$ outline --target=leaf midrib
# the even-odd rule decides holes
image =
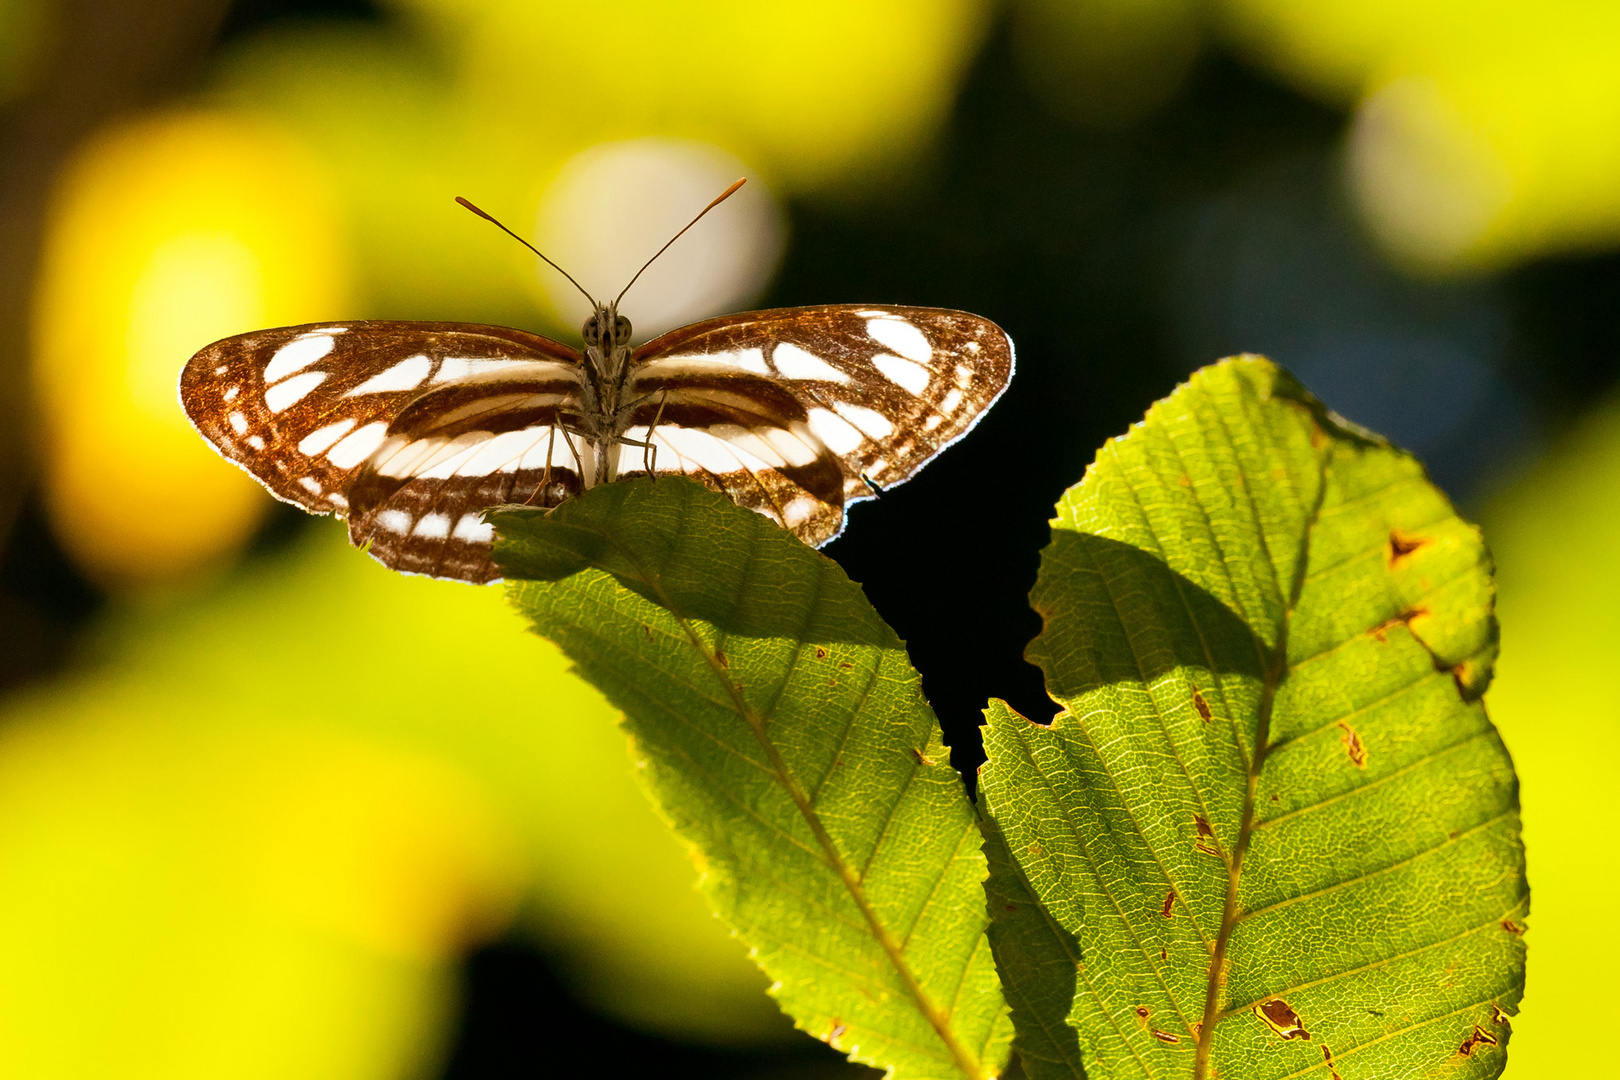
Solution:
[[[1288,645],[1292,619],[1307,580],[1311,542],[1325,502],[1335,447],[1330,440],[1314,463],[1318,473],[1316,490],[1302,529],[1286,603],[1279,622],[1277,641],[1264,661],[1262,694],[1256,724],[1255,749],[1247,772],[1240,827],[1228,867],[1228,883],[1219,933],[1208,971],[1205,1006],[1199,1030],[1193,1080],[1207,1080],[1215,1029],[1219,1021],[1221,992],[1225,982],[1223,970],[1237,920],[1238,892],[1246,854],[1254,831],[1258,783],[1271,747],[1269,729],[1277,691],[1293,670],[1288,660]],[[1245,472],[1240,468],[1235,475],[1241,481],[1256,535],[1278,595],[1283,592],[1259,510]],[[1265,654],[1263,643],[1250,630],[1257,647]],[[1220,418],[1221,426],[1231,440],[1224,416]],[[1320,432],[1320,425],[1310,416],[1312,428]],[[1266,452],[1276,452],[1266,439]]]
[[[959,1041],[946,1016],[923,989],[900,947],[874,910],[857,875],[838,850],[809,797],[793,777],[775,744],[767,735],[763,718],[749,705],[734,680],[665,590],[657,576],[648,572],[632,552],[615,536],[598,533],[618,550],[633,569],[639,582],[657,595],[660,605],[669,611],[722,686],[736,713],[744,719],[770,762],[777,783],[788,793],[816,840],[826,864],[836,873],[864,918],[868,930],[883,949],[907,993],[946,1048],[957,1068],[971,1080],[983,1080],[986,1074],[977,1056]],[[801,639],[791,668],[805,647]],[[591,563],[601,570],[599,559]]]

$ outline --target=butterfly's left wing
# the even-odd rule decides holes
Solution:
[[[275,328],[239,335],[208,345],[188,362],[180,378],[180,400],[192,422],[223,456],[251,473],[277,497],[317,514],[333,513],[348,520],[351,541],[391,568],[482,583],[499,576],[490,560],[492,531],[480,515],[493,504],[521,502],[550,506],[580,491],[586,471],[578,455],[589,450],[558,436],[565,417],[579,412],[581,377],[579,354],[555,342],[519,330],[465,323],[360,321]]]
[[[970,429],[1006,388],[1013,371],[1013,342],[994,322],[961,311],[897,306],[831,305],[753,312],[700,322],[665,334],[635,351],[628,393],[639,405],[619,457],[619,475],[647,471],[685,473],[784,524],[808,543],[822,544],[842,531],[846,505],[902,482]]]

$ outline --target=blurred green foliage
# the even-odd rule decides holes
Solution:
[[[10,974],[0,995],[0,1070],[11,1075],[72,1075],[388,1077],[441,1050],[459,951],[501,929],[521,906],[527,923],[556,950],[583,996],[619,1017],[707,1039],[757,1041],[783,1030],[760,977],[693,892],[690,864],[636,787],[613,711],[505,606],[498,591],[394,575],[349,549],[339,528],[326,527],[225,582],[121,606],[104,619],[74,671],[3,706],[0,935]]]
[[[1571,1037],[1570,1017],[1588,1017],[1592,1033],[1615,1031],[1617,1012],[1605,1003],[1607,986],[1620,963],[1620,877],[1603,857],[1602,836],[1620,786],[1620,702],[1613,674],[1620,669],[1620,402],[1610,398],[1600,403],[1543,461],[1516,478],[1489,503],[1482,518],[1497,562],[1503,639],[1499,675],[1488,701],[1521,775],[1524,828],[1535,905],[1529,923],[1530,975],[1523,1013],[1517,1018],[1511,1080],[1607,1075],[1589,1040]]]

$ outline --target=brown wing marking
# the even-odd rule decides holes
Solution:
[[[638,395],[663,387],[700,383],[719,391],[724,384],[752,396],[759,382],[772,382],[794,399],[811,430],[839,463],[843,495],[838,507],[873,496],[867,480],[885,488],[901,483],[968,431],[1003,392],[1014,370],[1013,346],[1006,334],[991,321],[961,311],[881,305],[837,305],[762,311],[705,321],[667,333],[636,350],[631,390]]]
[[[458,383],[477,386],[475,393],[490,393],[503,378],[520,375],[528,381],[578,386],[579,355],[559,343],[518,330],[464,323],[362,321],[308,324],[244,334],[213,343],[192,357],[180,376],[180,402],[197,429],[226,457],[259,479],[276,496],[316,513],[347,514],[349,478],[387,438],[390,424],[410,400],[426,390]]]

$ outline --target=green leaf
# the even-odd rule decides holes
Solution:
[[[1523,981],[1526,890],[1514,769],[1480,702],[1497,651],[1490,563],[1477,529],[1461,520],[1411,457],[1332,415],[1269,360],[1242,357],[1201,371],[1101,452],[1083,480],[1062,498],[1032,600],[1045,626],[1028,651],[1064,712],[1047,728],[1024,720],[998,701],[989,711],[981,791],[1004,838],[1007,863],[992,881],[993,937],[1026,1068],[1037,1077],[1078,1075],[1075,1049],[1088,1077],[1363,1078],[1498,1076]],[[996,895],[1037,897],[1043,919]],[[1064,1020],[1077,1044],[1051,1051]]]
[[[909,1078],[988,1076],[1005,1062],[1011,1031],[985,935],[984,864],[976,819],[901,642],[837,565],[767,520],[686,479],[663,478],[603,485],[551,512],[511,511],[496,514],[497,552],[513,602],[625,715],[650,791],[703,870],[700,887],[773,980],[776,1000],[801,1028],[861,1061]]]

